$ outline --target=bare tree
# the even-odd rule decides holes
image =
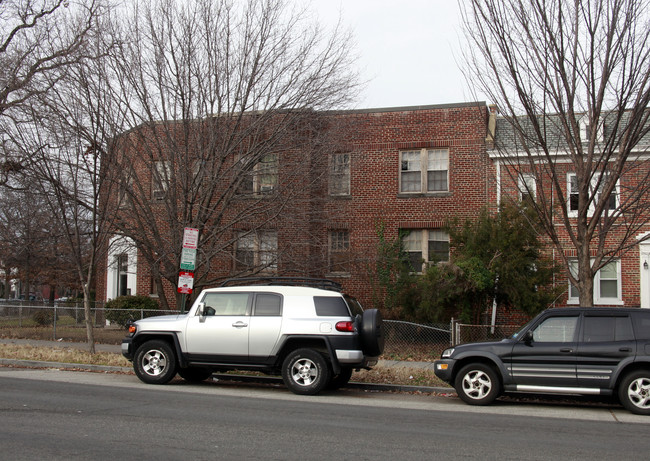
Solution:
[[[35,97],[46,94],[63,79],[67,68],[87,58],[82,49],[93,29],[93,22],[104,8],[102,0],[2,0],[0,4],[0,133],[12,129],[3,125],[12,123],[21,117],[20,109]],[[11,175],[28,166],[31,159],[30,152],[17,148],[3,136],[0,146],[0,184],[6,184]]]
[[[243,3],[226,0],[199,0],[188,2],[167,0],[152,2],[138,1],[123,22],[125,36],[129,37],[112,64],[118,75],[120,100],[129,129],[119,138],[119,147],[109,166],[114,180],[122,186],[109,207],[116,211],[113,232],[129,237],[149,266],[164,308],[168,306],[162,281],[176,287],[184,227],[198,228],[201,234],[194,286],[209,284],[230,274],[232,268],[248,273],[278,268],[278,260],[263,250],[277,247],[277,232],[296,226],[309,230],[299,213],[323,212],[309,202],[308,190],[319,185],[318,176],[327,172],[327,162],[316,174],[312,161],[336,149],[331,138],[323,135],[325,125],[331,134],[337,118],[327,118],[318,111],[349,105],[359,84],[353,71],[349,35],[338,29],[328,32],[308,20],[306,11],[293,11],[293,5],[280,0],[251,0]],[[298,242],[281,252],[285,263],[299,271],[304,267],[286,263],[305,241]],[[233,246],[244,241],[239,252],[233,252]],[[249,250],[253,247],[259,250],[256,257]],[[228,261],[227,269],[216,262]]]
[[[110,27],[112,23],[107,15],[96,15],[92,24],[93,32],[79,50],[79,55],[86,57],[68,65],[62,78],[50,85],[50,90],[33,98],[15,111],[21,116],[16,117],[10,133],[12,143],[21,154],[32,159],[31,165],[22,172],[30,180],[30,191],[44,200],[42,212],[56,217],[59,233],[57,244],[64,247],[68,256],[67,269],[75,274],[84,296],[85,321],[90,352],[95,353],[91,291],[94,286],[98,253],[103,250],[105,233],[101,232],[102,226],[111,227],[104,220],[109,216],[101,206],[102,195],[110,195],[113,182],[107,180],[102,161],[109,161],[108,152],[112,151],[116,136],[123,128],[119,123],[119,113],[110,102],[111,71],[107,70],[109,52],[115,46],[116,34]]]
[[[638,244],[650,213],[650,167],[647,157],[649,121],[650,78],[649,3],[641,0],[473,0],[461,3],[466,36],[470,40],[466,52],[466,73],[473,85],[498,106],[504,123],[494,132],[498,164],[504,177],[508,177],[515,192],[536,196],[536,200],[525,203],[537,211],[546,233],[564,262],[570,282],[577,288],[581,305],[593,306],[593,281],[597,271]],[[567,251],[567,246],[575,251],[576,270]]]

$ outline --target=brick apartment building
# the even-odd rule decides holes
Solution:
[[[388,241],[404,234],[403,244],[413,261],[445,260],[449,257],[449,238],[442,228],[449,218],[475,217],[483,206],[495,206],[508,194],[518,196],[522,189],[508,183],[503,165],[493,149],[494,141],[487,133],[496,125],[497,141],[508,142],[507,129],[485,103],[460,103],[445,105],[343,111],[324,114],[324,118],[350,128],[329,152],[316,154],[301,150],[274,157],[275,164],[262,167],[265,173],[247,185],[253,192],[275,188],[284,182],[304,183],[284,206],[284,211],[253,232],[247,222],[234,224],[221,234],[224,251],[214,255],[209,265],[213,280],[245,275],[247,266],[263,266],[262,274],[326,277],[341,283],[347,292],[357,297],[368,308],[372,302],[372,267],[380,240],[379,228]],[[650,307],[650,241],[625,254],[598,274],[596,283],[596,304]],[[133,239],[115,236],[98,274],[97,300],[107,300],[123,294],[160,295],[152,280],[153,272]],[[566,278],[558,277],[556,283],[567,288],[565,297],[558,300],[558,305],[574,304],[577,300]],[[165,281],[163,288],[173,307],[175,286]],[[151,184],[152,201],[156,199],[155,180],[139,177],[138,181]],[[296,160],[311,167],[303,171],[283,162]],[[570,171],[566,171],[567,187],[571,187]]]
[[[219,262],[211,261],[216,279],[243,274],[241,264],[267,262],[265,273],[326,277],[341,283],[345,289],[367,305],[371,302],[370,272],[379,241],[378,229],[383,228],[385,240],[396,239],[401,231],[409,231],[404,245],[414,260],[447,259],[449,254],[449,238],[441,229],[449,217],[473,217],[485,204],[494,203],[493,168],[486,152],[488,109],[484,103],[462,103],[446,105],[346,111],[327,113],[325,118],[350,128],[327,157],[304,159],[313,165],[303,172],[303,181],[310,186],[292,196],[292,203],[269,224],[268,229],[246,233],[246,222],[234,225],[221,237],[234,243],[229,247],[231,254],[221,254]],[[134,239],[115,236],[98,276],[97,299],[111,299],[122,294],[156,294],[151,281],[151,269],[144,261]],[[285,181],[296,181],[296,177],[284,178],[284,171],[295,168],[284,168],[282,163],[292,156],[280,155],[276,169],[268,169],[277,176],[269,181],[269,188]],[[137,181],[152,184],[152,201],[156,199],[155,181],[141,177]],[[170,300],[175,288],[166,282],[164,289]]]
[[[594,279],[594,306],[637,306],[650,309],[650,240],[643,241],[631,248],[622,248],[623,239],[642,240],[650,234],[650,216],[648,216],[647,185],[640,184],[647,181],[650,164],[650,138],[646,135],[636,146],[613,192],[607,200],[607,213],[621,215],[602,241],[603,250],[614,253],[614,259],[597,272]],[[495,119],[496,131],[494,142],[488,143],[488,154],[495,167],[495,187],[497,203],[508,199],[523,200],[525,195],[538,202],[541,194],[546,197],[546,205],[555,209],[550,214],[565,256],[577,275],[577,255],[562,220],[561,207],[565,208],[571,224],[575,229],[578,210],[578,195],[576,175],[564,137],[554,132],[561,125],[554,115],[548,115],[545,122],[547,145],[556,146],[553,150],[553,167],[565,202],[561,203],[560,196],[546,171],[548,164],[541,153],[528,157],[526,150],[510,124],[500,117]],[[555,281],[558,286],[567,288],[565,294],[557,301],[557,305],[577,305],[579,301],[578,289],[570,283],[566,274],[560,274]],[[597,133],[596,148],[617,138],[606,115]],[[580,138],[585,145],[588,140],[587,125],[583,118],[580,122]],[[563,263],[557,249],[548,243],[548,252],[562,267]],[[591,258],[595,256],[595,247],[599,244],[597,235],[591,243]],[[590,187],[597,191],[599,176],[595,174]],[[531,171],[530,158],[534,158],[535,172]],[[520,126],[530,126],[524,116]],[[588,212],[589,218],[593,212],[593,203]],[[604,225],[604,217],[599,224]],[[632,199],[638,194],[637,200]]]

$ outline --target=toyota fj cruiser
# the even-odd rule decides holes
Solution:
[[[629,308],[556,308],[544,311],[511,337],[498,342],[464,344],[444,350],[441,360],[435,361],[435,375],[454,386],[460,398],[468,404],[483,405],[491,403],[504,391],[517,391],[541,393],[612,395],[616,392],[622,405],[635,414],[650,415],[650,310]]]
[[[340,292],[340,285],[327,280],[274,278],[270,279],[241,279],[236,283],[249,283],[244,286],[224,286],[204,290],[187,313],[146,318],[132,323],[129,328],[129,335],[122,341],[122,354],[133,363],[136,375],[145,383],[156,384],[168,383],[176,374],[189,381],[203,381],[216,371],[239,370],[253,370],[271,374],[281,375],[286,386],[296,394],[316,394],[325,388],[334,389],[347,384],[354,369],[368,369],[375,364],[384,347],[381,314],[375,309],[363,310],[357,301]]]

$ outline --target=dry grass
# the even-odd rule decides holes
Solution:
[[[104,352],[98,352],[94,354],[79,349],[64,347],[36,347],[28,345],[0,344],[0,357],[6,359],[69,363],[76,364],[86,364],[101,365],[121,367],[129,367],[132,365],[124,357],[119,354]]]
[[[46,340],[50,341],[55,339],[72,342],[87,342],[87,334],[85,327],[73,326],[63,326],[57,327],[55,336],[51,326],[47,327],[32,326],[28,327],[8,326],[2,326],[0,329],[0,337],[12,339],[29,339]],[[93,331],[95,342],[101,344],[121,344],[122,339],[127,335],[126,330],[121,328],[95,328]]]
[[[25,345],[0,344],[0,358],[19,360],[26,360],[80,364],[86,364],[128,367],[133,366],[121,354],[101,352],[92,355],[86,351],[63,346],[59,347],[37,347]],[[378,366],[370,370],[362,370],[353,374],[352,381],[379,384],[392,384],[419,386],[448,387],[445,383],[439,380],[431,370],[414,368],[392,367]],[[51,327],[6,327],[0,327],[0,337],[11,339],[22,339],[51,340],[55,339]],[[420,351],[414,351],[399,354],[388,352],[381,358],[391,360],[414,361],[430,361],[439,356],[438,350],[432,353],[424,348]],[[100,344],[120,344],[126,333],[123,329],[103,328],[96,328],[94,332],[96,342]],[[63,326],[57,329],[56,340],[78,342],[86,342],[86,332],[84,328],[78,327]],[[398,348],[403,351],[408,349]]]

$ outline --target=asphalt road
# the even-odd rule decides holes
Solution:
[[[650,418],[633,415],[616,406],[569,406],[545,403],[528,404],[501,402],[489,407],[470,407],[455,398],[423,395],[360,392],[356,391],[334,392],[312,397],[295,396],[282,387],[244,386],[221,382],[192,385],[177,379],[167,386],[152,386],[141,383],[132,375],[45,370],[0,368],[0,456],[6,460],[61,459],[127,460],[300,459],[363,460],[484,459],[646,459],[650,444],[647,437]]]

